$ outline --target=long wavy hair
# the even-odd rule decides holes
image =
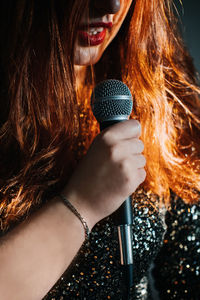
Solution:
[[[95,67],[88,67],[85,84],[77,90],[74,72],[74,45],[82,12],[88,4],[89,0],[56,0],[3,0],[0,4],[1,17],[0,22],[1,37],[0,56],[1,85],[0,104],[0,220],[1,231],[5,232],[55,195],[66,183],[78,161],[86,152],[93,139],[98,134],[99,129],[90,109],[89,99],[95,76],[95,81],[113,77],[123,80],[130,88],[134,97],[134,109],[132,117],[140,120],[142,127],[142,139],[145,145],[144,154],[147,160],[147,177],[143,187],[159,195],[162,202],[169,203],[171,189],[188,203],[197,201],[200,189],[199,158],[200,137],[199,133],[200,121],[200,113],[199,90],[192,61],[178,33],[177,22],[173,12],[173,4],[171,0],[135,0],[119,33]],[[102,64],[108,67],[102,69]]]

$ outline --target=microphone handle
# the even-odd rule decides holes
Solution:
[[[119,241],[120,253],[121,262],[124,278],[124,285],[127,289],[131,289],[132,286],[133,288],[134,282],[134,275],[133,277],[134,272],[133,263],[134,263],[133,258],[133,235],[132,231],[133,221],[133,215],[132,200],[130,195],[118,209],[114,214],[114,222],[118,229],[118,237]]]
[[[119,241],[120,253],[122,269],[124,277],[124,287],[128,290],[124,292],[130,293],[129,292],[134,283],[133,272],[133,236],[132,231],[133,219],[133,215],[132,200],[130,195],[118,209],[114,214],[114,220],[115,224],[118,228],[118,237]],[[124,121],[123,120],[110,120],[112,121],[107,121],[100,123],[100,129],[101,131],[113,125],[122,121]],[[125,122],[128,119],[124,119]]]

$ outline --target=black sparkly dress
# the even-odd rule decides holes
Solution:
[[[175,299],[200,300],[200,279],[199,275],[200,269],[200,205],[185,205],[181,199],[177,199],[172,195],[172,208],[168,211],[160,209],[156,206],[157,200],[156,196],[140,190],[134,195],[133,202],[133,213],[134,217],[133,230],[133,240],[134,262],[135,269],[134,273],[135,285],[131,295],[131,300],[144,300]],[[123,284],[122,275],[120,267],[120,256],[118,242],[118,237],[116,228],[113,224],[112,215],[99,223],[93,228],[89,241],[83,245],[71,265],[43,299],[44,300],[63,300],[67,299],[76,300],[102,300],[106,299],[121,300],[123,297]]]
[[[155,279],[155,287],[159,293],[159,298],[154,296],[153,300],[162,299],[191,300],[200,300],[200,202],[194,205],[187,205],[179,198],[172,194],[172,204],[170,210],[166,212],[166,217],[165,217],[167,228],[162,247],[154,262],[154,267],[152,272]]]

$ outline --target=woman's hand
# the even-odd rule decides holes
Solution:
[[[144,148],[143,143],[139,138],[141,132],[141,128],[139,122],[135,120],[130,120],[118,123],[108,128],[99,134],[94,140],[87,154],[77,167],[63,193],[79,212],[86,220],[90,228],[91,228],[100,220],[114,212],[124,201],[128,196],[132,194],[145,179],[146,175],[144,168],[146,161],[143,155],[141,154]]]

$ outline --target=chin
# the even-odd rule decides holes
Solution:
[[[94,65],[99,61],[103,54],[103,51],[98,51],[98,49],[91,49],[91,47],[89,51],[77,51],[75,54],[75,65],[83,66],[87,66]]]

